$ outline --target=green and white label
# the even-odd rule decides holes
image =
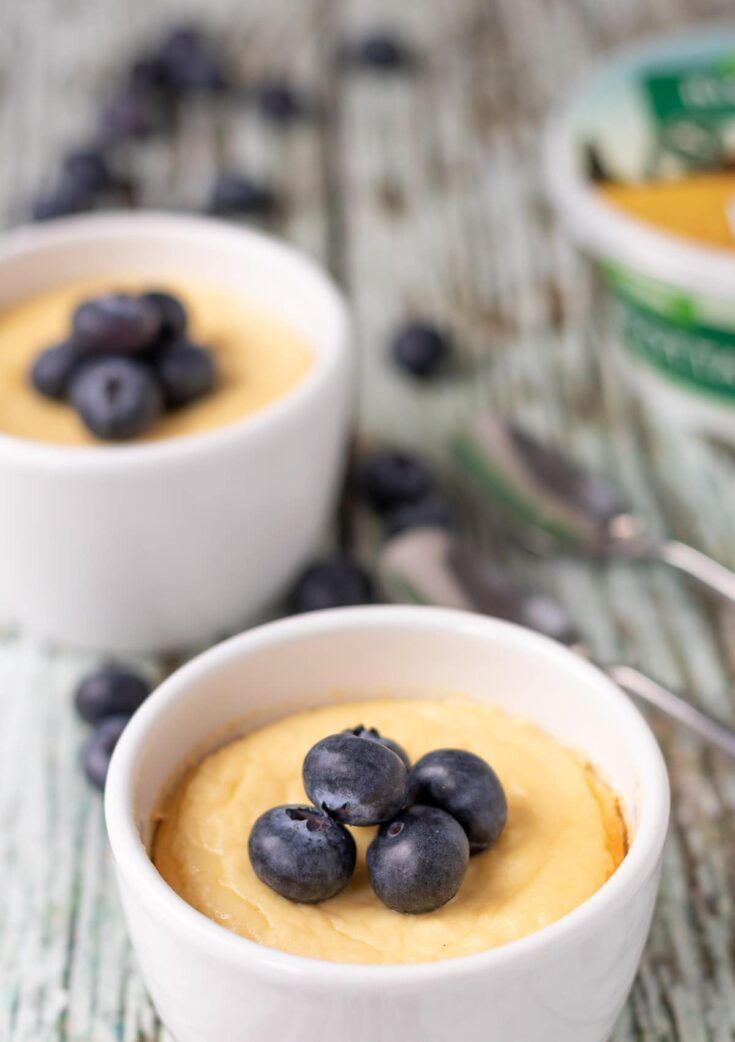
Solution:
[[[630,352],[654,368],[693,390],[723,398],[735,399],[735,331],[713,327],[692,321],[684,323],[653,309],[623,292],[618,284],[615,293],[615,320],[621,341]]]
[[[643,85],[650,102],[654,115],[659,122],[666,123],[672,120],[689,119],[719,122],[731,119],[735,113],[735,54],[731,57],[721,58],[715,63],[709,63],[682,68],[647,72],[643,77]]]

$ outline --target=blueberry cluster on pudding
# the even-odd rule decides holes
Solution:
[[[439,749],[424,755],[412,769],[406,752],[393,739],[383,738],[377,729],[360,726],[322,739],[307,753],[303,767],[304,788],[313,806],[286,805],[269,810],[256,821],[249,838],[249,856],[256,875],[278,893],[293,900],[313,903],[333,897],[347,885],[355,867],[356,844],[345,826],[380,826],[366,853],[370,883],[379,899],[388,907],[403,913],[428,913],[445,904],[457,894],[465,875],[470,856],[488,849],[499,838],[507,818],[507,803],[501,783],[492,768],[477,755],[458,749]]]
[[[442,699],[388,699],[340,703],[294,714],[230,742],[191,767],[160,799],[151,856],[162,877],[188,904],[236,934],[283,951],[340,962],[396,964],[431,961],[479,952],[512,941],[557,920],[593,894],[613,874],[626,853],[626,832],[615,795],[588,764],[531,723],[513,717],[497,707],[457,697]],[[362,717],[371,727],[354,727]]]
[[[65,445],[103,445],[127,440],[156,440],[206,431],[241,419],[289,391],[307,373],[312,361],[311,350],[289,326],[240,293],[223,286],[164,273],[147,281],[124,275],[74,282],[44,291],[0,311],[0,434]]]
[[[74,310],[68,338],[57,345],[45,349],[36,359],[31,369],[31,382],[38,392],[51,398],[67,401],[91,433],[100,439],[114,441],[130,439],[146,432],[166,409],[179,408],[213,391],[216,383],[216,369],[210,351],[186,338],[187,316],[185,306],[173,295],[157,289],[138,294],[112,293],[85,301]]]

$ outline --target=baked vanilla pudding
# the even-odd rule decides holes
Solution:
[[[532,724],[491,706],[461,698],[437,700],[389,699],[336,704],[286,717],[225,745],[191,768],[161,800],[151,856],[162,877],[190,905],[232,932],[278,950],[338,962],[395,964],[433,961],[480,952],[526,936],[561,918],[596,892],[621,864],[626,852],[626,830],[615,795],[584,760]],[[357,847],[354,872],[338,894],[318,903],[303,903],[280,896],[256,874],[248,852],[248,836],[270,807],[306,804],[302,766],[306,754],[326,737],[355,729],[360,722],[398,743],[412,764],[433,750],[460,749],[487,762],[500,780],[507,804],[507,818],[498,839],[469,858],[457,895],[425,914],[402,914],[381,903],[365,855],[377,832],[373,827],[349,827]],[[395,825],[382,825],[380,835],[397,833]]]
[[[66,401],[56,401],[38,392],[28,377],[40,352],[65,340],[72,316],[81,302],[111,294],[140,294],[150,290],[162,290],[178,299],[186,311],[186,338],[205,347],[211,357],[216,377],[212,390],[178,408],[162,411],[146,431],[135,436],[136,441],[157,440],[199,433],[235,423],[286,394],[302,380],[314,362],[308,346],[285,323],[248,300],[246,286],[241,294],[204,282],[163,275],[155,280],[123,276],[92,279],[49,290],[0,312],[0,434],[68,446],[103,445]]]

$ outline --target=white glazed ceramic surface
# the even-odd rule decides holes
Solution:
[[[301,383],[276,402],[237,423],[205,433],[148,444],[71,448],[0,436],[0,612],[35,634],[81,646],[110,650],[183,648],[234,631],[279,595],[314,550],[333,510],[342,466],[352,394],[350,348],[345,307],[336,289],[310,260],[260,234],[200,217],[125,213],[66,219],[9,234],[0,241],[0,309],[54,286],[84,278],[125,273],[158,282],[168,276],[198,277],[244,295],[290,324],[314,353],[314,366]]]
[[[161,1018],[177,1042],[445,1042],[604,1042],[632,984],[652,916],[668,817],[668,783],[660,752],[643,719],[622,693],[598,671],[555,643],[509,624],[467,613],[417,607],[370,607],[318,613],[277,622],[240,635],[196,658],[166,681],[134,717],[115,751],[107,784],[105,813],[129,929],[145,981]],[[587,755],[622,799],[633,842],[621,867],[596,895],[558,922],[515,943],[482,954],[436,963],[387,967],[335,964],[270,950],[231,933],[190,908],[163,881],[146,855],[150,813],[160,791],[203,740],[240,717],[252,728],[295,709],[322,704],[334,698],[382,696],[433,697],[463,692],[535,721],[561,741]]]

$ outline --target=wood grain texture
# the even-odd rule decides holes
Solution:
[[[689,539],[734,566],[732,455],[657,425],[619,384],[602,349],[598,287],[544,203],[538,163],[540,122],[549,105],[594,56],[630,37],[728,13],[727,0],[426,0],[400,5],[387,0],[215,0],[206,6],[214,29],[223,33],[245,81],[270,68],[286,70],[308,91],[318,115],[285,134],[264,127],[244,100],[191,106],[172,136],[140,147],[131,159],[145,205],[199,207],[214,169],[239,166],[274,179],[289,204],[274,228],[324,260],[349,287],[355,307],[361,364],[360,424],[365,437],[421,446],[446,473],[446,435],[473,407],[511,407],[536,428],[615,474],[654,531]],[[70,710],[71,686],[92,660],[7,632],[0,646],[0,1040],[9,1042],[149,1042],[163,1037],[136,972],[119,912],[98,795],[88,792],[77,763],[84,732]],[[671,766],[674,808],[659,909],[639,978],[613,1038],[618,1042],[724,1042],[735,1037],[735,975],[733,971],[735,778],[731,763],[662,719],[650,717]],[[5,224],[17,223],[63,147],[87,134],[100,98],[128,52],[176,11],[174,3],[101,0],[29,0],[4,6],[0,15],[0,206]],[[658,567],[597,570],[578,563],[533,563],[507,551],[510,566],[563,598],[600,658],[634,662],[732,721],[733,617],[691,585]],[[461,371],[434,386],[416,390],[385,363],[385,341],[396,322],[415,313],[448,323],[461,347]],[[377,25],[399,25],[423,57],[413,75],[381,78],[340,68],[331,60],[343,36]],[[154,677],[162,666],[146,662]]]

